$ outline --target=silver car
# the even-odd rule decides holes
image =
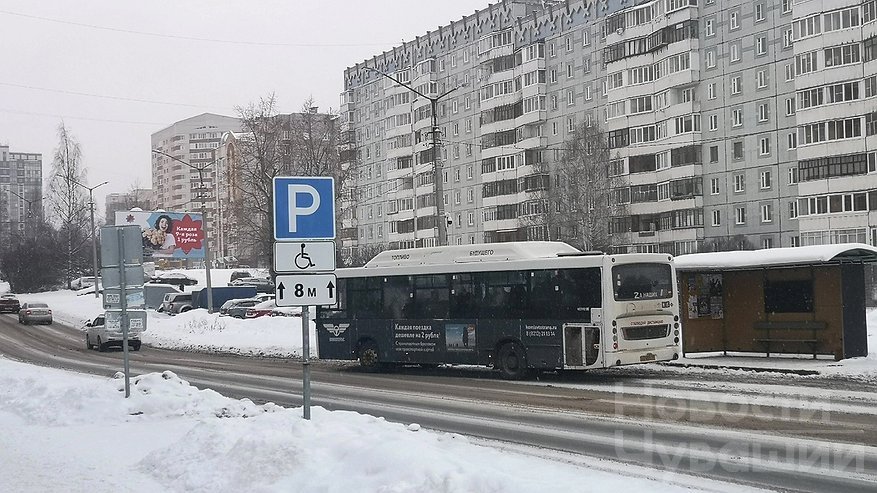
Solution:
[[[18,317],[18,322],[25,325],[33,323],[51,324],[53,322],[52,311],[46,303],[36,302],[25,302],[21,306]]]
[[[123,347],[124,339],[121,329],[117,327],[112,328],[108,328],[105,323],[105,315],[99,315],[93,320],[87,322],[85,326],[86,342],[87,349],[92,349],[97,347],[100,352],[104,352],[111,346]],[[139,351],[141,346],[140,336],[139,333],[129,331],[128,338],[129,348],[134,351]]]

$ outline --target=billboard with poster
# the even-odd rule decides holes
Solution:
[[[196,259],[204,259],[204,246],[205,236],[201,214],[196,213],[190,213],[155,211],[117,211],[115,217],[115,225],[139,225],[142,231],[143,256],[145,262],[155,259],[166,258],[185,259],[189,258]]]

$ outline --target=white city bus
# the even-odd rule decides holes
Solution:
[[[673,360],[680,355],[679,309],[675,291],[676,275],[671,256],[664,254],[633,254],[611,255],[583,252],[560,242],[513,242],[385,251],[360,268],[338,269],[338,304],[318,309],[317,325],[320,359],[358,360],[362,366],[371,370],[398,364],[460,364],[493,366],[507,379],[523,379],[534,371],[603,368],[629,364]]]

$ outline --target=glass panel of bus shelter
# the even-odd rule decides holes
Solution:
[[[664,264],[635,263],[619,265],[612,267],[613,284],[615,301],[630,301],[648,299],[665,299],[673,297],[672,273],[670,265]]]
[[[454,274],[451,279],[451,294],[449,302],[449,318],[455,319],[462,318],[478,318],[478,305],[475,301],[475,295],[476,289],[474,276],[471,274]]]

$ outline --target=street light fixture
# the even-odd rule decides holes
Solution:
[[[202,225],[204,232],[204,243],[205,271],[207,294],[208,313],[214,313],[214,308],[212,294],[212,290],[210,266],[211,262],[210,256],[207,214],[205,208],[206,195],[203,175],[205,168],[218,162],[221,158],[217,158],[210,162],[199,166],[194,165],[183,160],[177,157],[166,153],[157,149],[152,149],[152,152],[169,158],[198,171],[199,179],[200,210],[202,217]]]
[[[98,272],[97,249],[97,243],[95,235],[94,210],[95,211],[93,196],[93,191],[99,187],[108,184],[108,180],[92,187],[89,187],[71,178],[70,181],[75,184],[88,190],[89,192],[90,214],[91,233],[93,256],[93,262],[94,290],[95,299],[99,297],[98,280],[99,282]]]
[[[36,202],[41,201],[49,197],[46,196],[40,197],[39,199],[29,200],[10,189],[6,190],[11,194],[17,197],[27,203],[28,207],[28,218],[33,218],[33,204]],[[34,236],[36,238],[36,224],[32,225]]]
[[[434,183],[436,215],[436,220],[438,231],[438,242],[439,246],[445,246],[448,244],[447,235],[447,223],[445,219],[443,190],[442,167],[440,160],[440,153],[438,147],[438,136],[439,132],[437,107],[440,100],[454,91],[464,86],[464,84],[458,85],[435,97],[428,96],[407,84],[390,75],[371,67],[365,67],[365,69],[376,73],[393,81],[418,95],[430,101],[431,105],[432,133],[431,131],[432,141],[431,147],[433,152]],[[415,220],[414,229],[416,238],[417,225]],[[415,192],[415,212],[417,206]],[[416,190],[416,183],[413,188]]]

